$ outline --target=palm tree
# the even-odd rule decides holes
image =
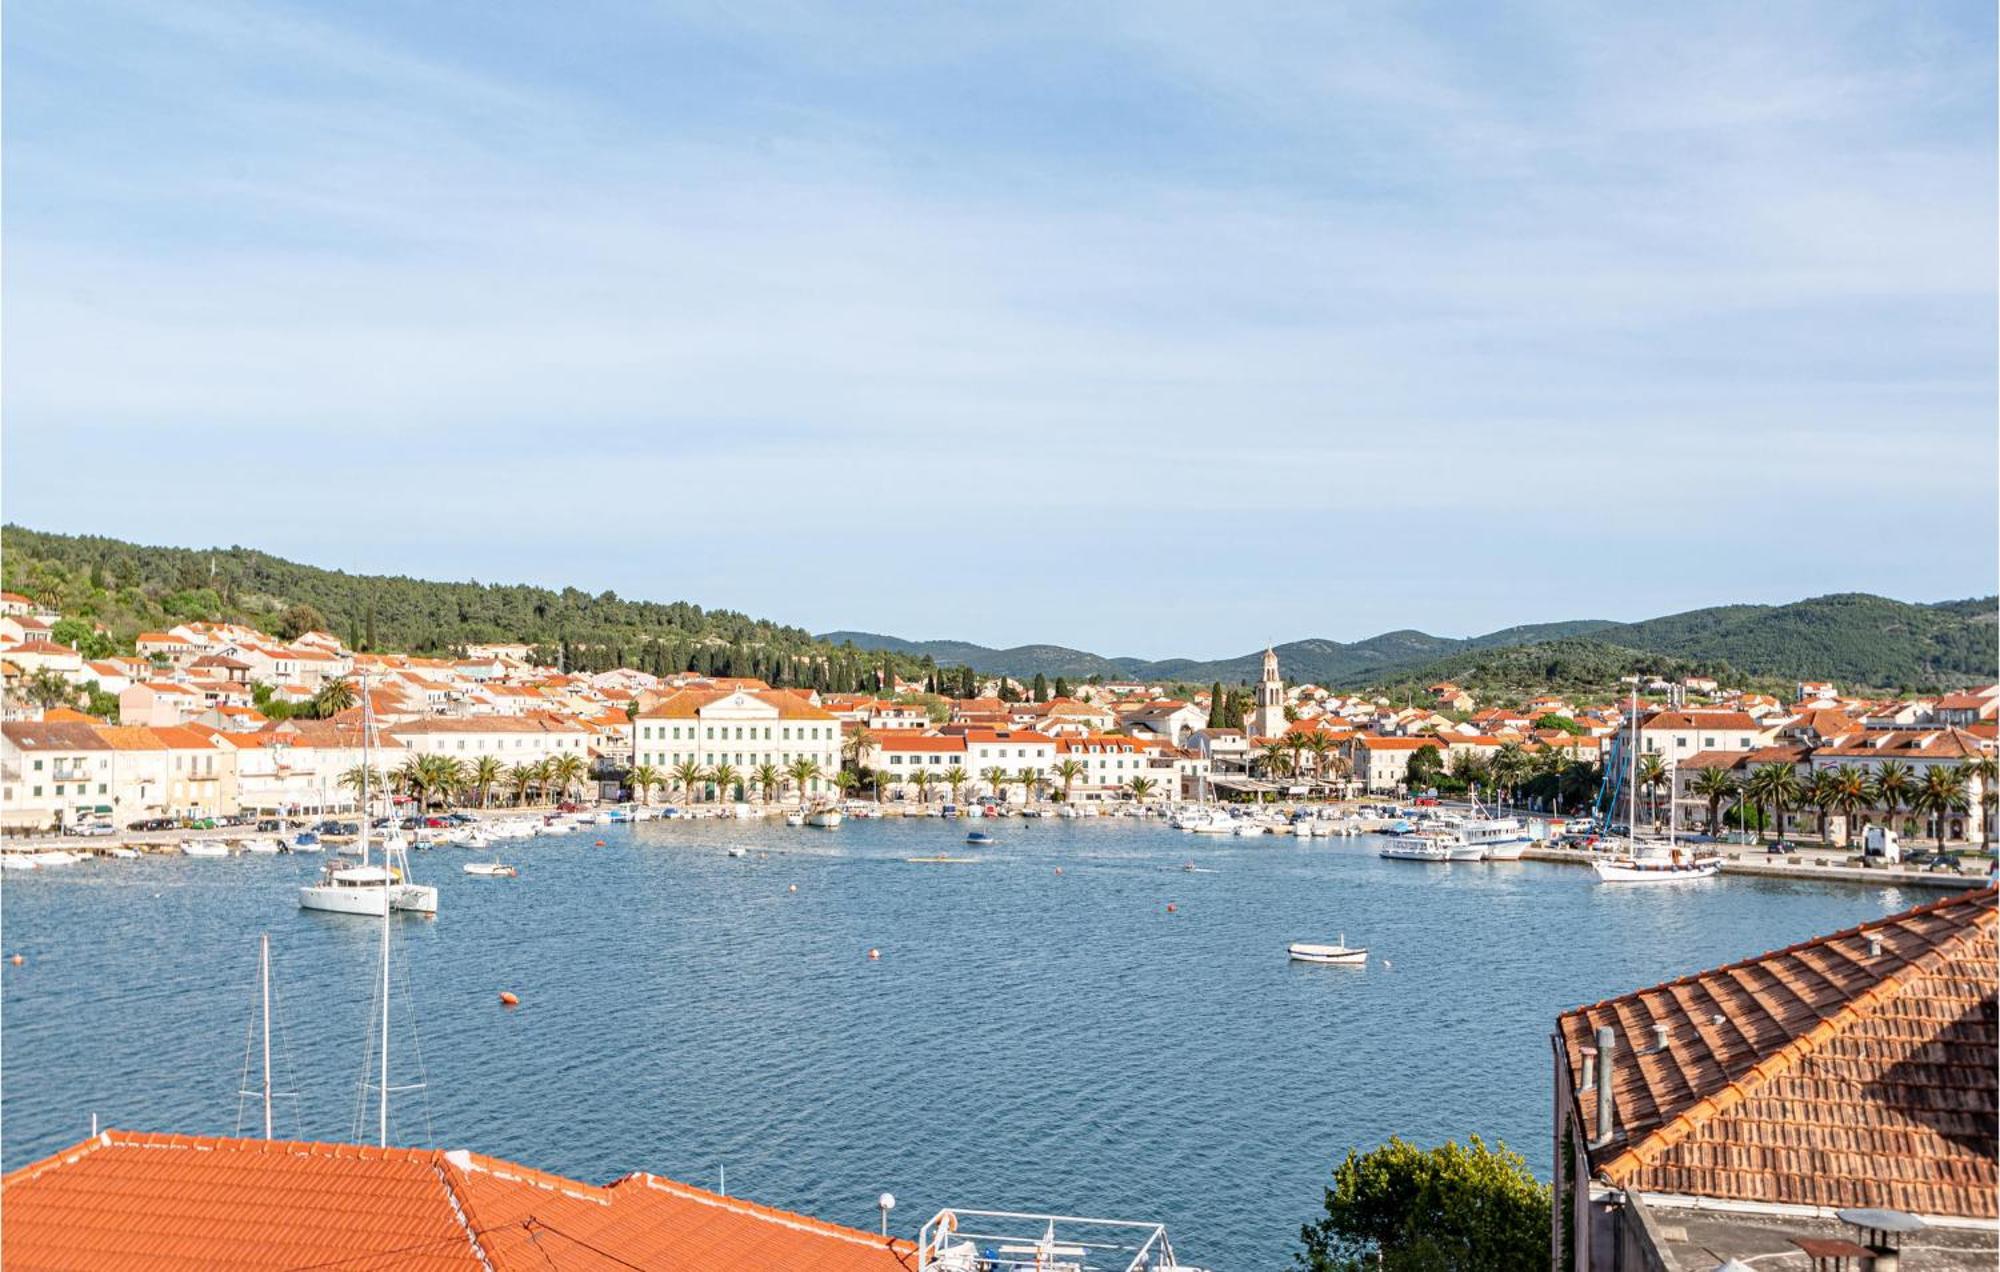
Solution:
[[[981,779],[987,783],[998,801],[1004,804],[1006,800],[1006,787],[1010,780],[1010,774],[1002,766],[991,766],[980,772]]]
[[[419,756],[410,755],[391,776],[391,783],[398,790],[419,802],[419,807],[426,807],[427,786],[431,773],[424,767]]]
[[[1042,771],[1034,766],[1021,769],[1015,779],[1023,786],[1025,802],[1031,807],[1036,801],[1038,793],[1044,782]]]
[[[538,802],[547,802],[555,779],[555,765],[552,758],[544,757],[532,766],[531,771]]]
[[[917,789],[920,799],[920,803],[927,808],[928,804],[928,792],[934,780],[933,776],[927,768],[919,768],[909,776],[909,783]]]
[[[1839,798],[1838,780],[1831,769],[1821,769],[1810,774],[1803,784],[1803,795],[1805,803],[1816,810],[1818,836],[1823,843],[1828,841],[1828,819],[1838,804]]]
[[[365,783],[371,791],[380,789],[384,783],[383,774],[378,770],[356,765],[341,774],[337,784],[354,791],[359,794]]]
[[[1690,785],[1690,793],[1705,801],[1708,813],[1707,824],[1707,833],[1711,836],[1718,834],[1721,803],[1735,794],[1738,786],[1737,780],[1727,768],[1705,767],[1698,772]]]
[[[1922,783],[1911,797],[1912,810],[1932,819],[1937,852],[1943,853],[1949,814],[1965,809],[1967,805],[1966,776],[1959,766],[1933,765],[1926,770]]]
[[[860,774],[856,770],[844,768],[834,774],[831,781],[843,800],[849,798],[862,781]]]
[[[517,806],[527,803],[535,782],[535,770],[533,766],[523,763],[516,763],[508,768],[505,775],[507,783],[513,792]]]
[[[1081,761],[1072,758],[1063,760],[1053,765],[1050,772],[1062,782],[1062,796],[1065,803],[1071,802],[1073,784],[1087,772],[1087,766]]]
[[[1647,793],[1648,813],[1649,821],[1656,829],[1659,821],[1657,805],[1657,788],[1667,780],[1667,768],[1658,753],[1648,753],[1642,757],[1638,765],[1635,780],[1640,790]]]
[[[1257,762],[1267,777],[1288,777],[1293,771],[1292,757],[1284,746],[1279,744],[1271,744],[1257,754]]]
[[[801,757],[786,768],[785,775],[796,786],[800,809],[804,808],[809,786],[823,777],[823,770],[818,762],[807,757]]]
[[[950,789],[952,796],[952,801],[955,805],[960,802],[961,789],[968,779],[969,775],[962,767],[954,765],[944,773],[943,779]]]
[[[734,766],[726,762],[720,762],[707,772],[707,781],[715,787],[718,800],[730,799],[742,781],[742,775]]]
[[[1300,751],[1311,756],[1311,771],[1315,780],[1323,781],[1328,757],[1334,746],[1333,741],[1323,733],[1315,731],[1295,735],[1301,738]]]
[[[471,784],[471,773],[463,761],[452,757],[436,756],[433,771],[433,788],[442,797],[442,802],[448,805],[457,802],[457,795]]]
[[[1777,833],[1782,838],[1784,831],[1784,818],[1788,807],[1795,804],[1800,790],[1795,770],[1790,763],[1781,762],[1766,765],[1756,771],[1746,784],[1746,792],[1754,801],[1760,813],[1767,806],[1774,808]]]
[[[1832,777],[1834,792],[1832,807],[1841,815],[1843,822],[1843,846],[1851,845],[1858,816],[1870,805],[1870,785],[1866,774],[1860,770],[1844,765],[1827,771]]]
[[[705,771],[700,764],[691,759],[676,764],[668,771],[673,784],[680,790],[685,801],[691,803],[697,802],[697,789],[704,779]]]
[[[357,697],[351,682],[342,678],[326,681],[313,696],[310,703],[310,714],[316,719],[328,719],[356,705]]]
[[[874,741],[871,731],[863,724],[857,723],[843,739],[842,748],[843,757],[849,767],[859,769],[862,757]]]
[[[1519,785],[1531,772],[1531,761],[1518,742],[1505,742],[1498,748],[1492,762],[1492,775],[1496,790],[1496,800],[1503,805],[1512,803]]]
[[[768,761],[759,764],[752,772],[751,777],[758,788],[763,802],[768,806],[781,791],[782,783],[782,773],[777,765]]]
[[[492,789],[502,780],[504,769],[497,757],[485,756],[479,759],[470,771],[470,783],[476,793],[479,805],[483,809],[487,807]]]
[[[1153,779],[1143,776],[1136,776],[1128,780],[1125,788],[1130,797],[1137,801],[1143,802],[1155,789],[1156,784]]]
[[[665,785],[666,781],[665,775],[653,765],[641,764],[631,769],[628,775],[628,781],[642,805],[647,803],[649,792],[653,789]]]
[[[1915,789],[1915,783],[1912,771],[1905,762],[1889,759],[1877,767],[1871,786],[1873,804],[1884,811],[1886,820],[1893,828],[1898,813],[1908,802]]]
[[[586,777],[586,763],[580,755],[570,753],[549,759],[549,779],[563,798],[570,798]]]

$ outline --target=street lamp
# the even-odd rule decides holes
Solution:
[[[881,1227],[881,1233],[885,1238],[887,1234],[887,1224],[889,1212],[895,1208],[896,1200],[893,1194],[885,1191],[878,1198],[878,1209],[880,1213]]]

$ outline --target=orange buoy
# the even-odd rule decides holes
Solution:
[[[12,956],[11,961],[12,965],[17,966],[23,965],[25,960],[23,955],[17,953]]]
[[[1177,906],[1173,903],[1168,903],[1165,910],[1169,913],[1173,913],[1177,912]]]
[[[596,840],[594,845],[599,847],[606,846],[606,841],[602,839]]]
[[[870,948],[867,953],[868,959],[872,961],[880,959],[880,952],[878,948]]]
[[[499,999],[502,1005],[510,1007],[518,1005],[519,1000],[516,994],[510,991],[501,991],[499,995]]]

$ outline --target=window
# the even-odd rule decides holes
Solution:
[[[38,758],[33,761],[33,769],[38,772],[43,770],[44,764],[42,759]],[[39,787],[36,792],[39,794]]]

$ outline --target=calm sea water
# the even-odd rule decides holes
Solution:
[[[395,1082],[428,1081],[391,1104],[396,1142],[474,1149],[598,1182],[641,1168],[758,1199],[872,1230],[880,1190],[899,1197],[893,1228],[908,1235],[939,1206],[1042,1210],[1165,1221],[1182,1258],[1224,1270],[1284,1266],[1337,1158],[1396,1134],[1428,1144],[1474,1132],[1505,1141],[1548,1175],[1551,1023],[1558,1011],[1923,901],[1895,889],[1738,880],[1663,889],[1605,889],[1573,866],[1425,865],[1379,860],[1370,841],[1198,838],[1134,821],[984,823],[1001,840],[975,865],[908,865],[908,856],[961,851],[966,822],[853,822],[833,832],[719,823],[661,823],[508,846],[518,880],[465,877],[458,848],[415,855],[417,876],[442,888],[440,919],[396,921]],[[255,997],[256,934],[270,933],[279,1001],[279,1134],[350,1139],[378,968],[379,924],[298,911],[294,891],[318,858],[111,861],[4,879],[0,942],[27,963],[2,969],[5,1063],[0,1155],[9,1169],[85,1137],[90,1126],[234,1132]],[[1288,964],[1286,943],[1341,936],[1375,953],[1362,970]]]

